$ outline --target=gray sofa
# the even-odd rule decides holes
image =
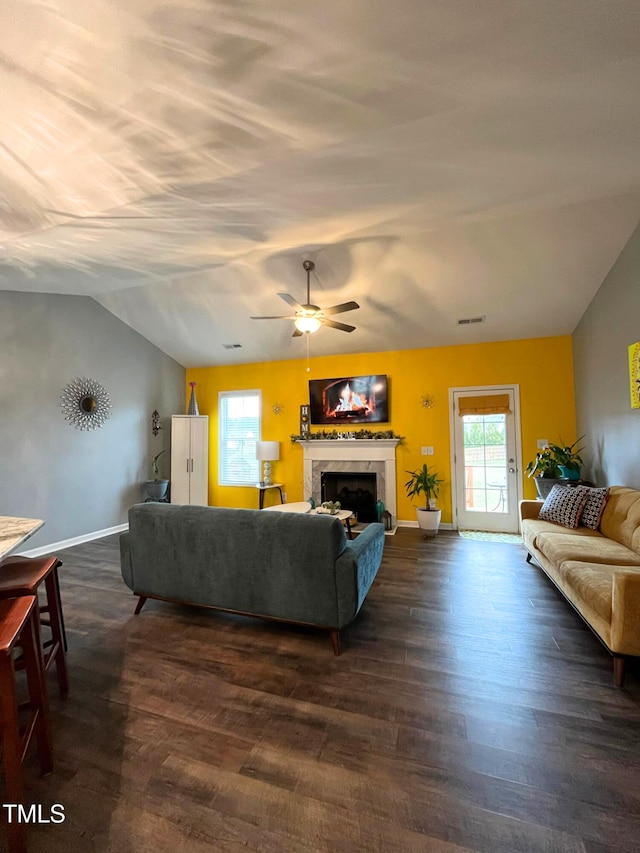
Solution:
[[[352,541],[347,540],[342,522],[330,516],[154,503],[134,505],[129,511],[129,531],[120,536],[121,568],[124,581],[139,599],[135,612],[139,613],[148,598],[174,601],[294,623],[317,626],[329,630],[335,654],[340,654],[340,630],[356,617],[380,566],[384,541],[382,524],[371,524]]]

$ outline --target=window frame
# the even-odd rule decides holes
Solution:
[[[226,430],[227,418],[222,416],[226,408],[226,401],[233,398],[256,396],[258,403],[258,424],[256,442],[261,441],[262,427],[262,397],[260,389],[243,389],[245,390],[223,391],[218,391],[218,485],[225,487],[245,487],[255,486],[260,480],[260,462],[255,459],[255,469],[246,481],[228,480],[223,480],[223,473],[225,469],[226,452],[225,441],[227,435]]]

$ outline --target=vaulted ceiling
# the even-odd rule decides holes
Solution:
[[[354,299],[362,308],[339,318],[358,327],[350,334],[324,327],[311,338],[312,355],[431,346],[571,333],[640,219],[640,4],[635,0],[493,0],[488,4],[472,0],[349,0],[245,2],[200,0],[10,0],[0,6],[0,289],[89,295],[185,366],[304,357],[305,340],[293,337],[291,321],[252,321],[250,315],[288,313],[279,291],[305,301],[305,257],[317,263],[311,282],[312,301],[323,306]],[[458,326],[458,318],[486,316],[483,324]]]

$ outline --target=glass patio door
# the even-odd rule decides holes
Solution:
[[[511,387],[455,390],[453,394],[453,481],[455,488],[454,507],[458,529],[518,533],[518,506],[521,484],[517,462],[519,456],[516,424],[517,388]]]

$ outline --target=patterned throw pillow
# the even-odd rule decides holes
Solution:
[[[587,500],[580,519],[580,524],[595,531],[598,527],[609,496],[609,488],[589,488],[583,487],[587,493]]]
[[[573,487],[554,485],[544,502],[539,514],[539,519],[549,521],[570,528],[577,528],[584,507],[587,501],[587,490],[580,486]]]

